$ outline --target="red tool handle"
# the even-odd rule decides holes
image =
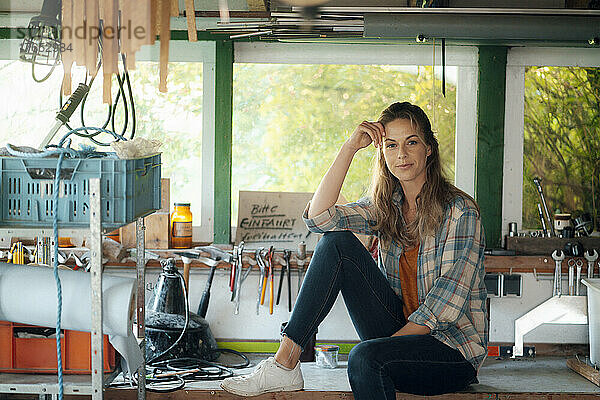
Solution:
[[[232,263],[231,266],[230,276],[230,280],[229,287],[230,285],[230,290],[232,293],[234,289],[235,279],[236,270],[235,263]]]

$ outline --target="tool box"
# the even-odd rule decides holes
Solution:
[[[147,215],[161,207],[161,154],[156,154],[148,157],[136,159],[120,159],[113,157],[77,159],[64,159],[61,166],[59,194],[58,215],[59,227],[87,227],[90,221],[89,198],[90,193],[89,178],[100,178],[101,194],[102,227],[106,229],[114,229]],[[21,227],[51,227],[53,222],[53,206],[54,178],[56,174],[57,158],[31,158],[2,156],[0,160],[0,226]]]
[[[27,332],[42,328],[29,325],[0,321],[0,372],[7,373],[57,373],[57,363],[56,338],[38,337],[18,337],[20,332]],[[63,330],[63,335],[61,343],[63,373],[68,374],[91,374],[91,344],[90,333],[77,331]],[[111,372],[115,370],[116,362],[116,353],[105,334],[103,346],[104,350],[103,364],[104,372]],[[53,328],[47,328],[53,331]]]

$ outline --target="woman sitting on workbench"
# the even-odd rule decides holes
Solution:
[[[283,334],[280,346],[275,356],[261,362],[252,374],[225,379],[221,387],[232,393],[249,396],[267,392],[300,390],[304,385],[298,356],[332,307],[340,290],[361,342],[349,353],[348,374],[355,399],[396,399],[395,391],[424,395],[434,395],[462,390],[476,381],[477,371],[487,353],[488,333],[483,259],[485,243],[478,206],[470,196],[450,184],[442,175],[438,141],[432,132],[430,122],[422,109],[407,102],[393,104],[383,111],[377,122],[362,122],[343,145],[304,213],[305,222],[312,232],[324,233],[315,250],[293,312]],[[371,197],[344,205],[335,205],[347,172],[355,154],[372,143],[378,150],[378,159],[374,169]],[[377,236],[379,240],[377,262],[351,232]]]

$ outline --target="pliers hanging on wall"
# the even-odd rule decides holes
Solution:
[[[243,265],[242,262],[242,257],[244,246],[244,242],[242,241],[233,252],[234,254],[234,262],[232,265],[232,275],[230,279],[230,288],[232,291],[231,301],[235,300],[240,287],[241,283],[240,279],[242,278],[241,274]]]
[[[276,304],[279,305],[279,304],[283,282],[284,274],[285,276],[287,272],[288,296],[288,309],[291,313],[291,282],[290,261],[291,251],[287,249],[283,251],[284,265],[281,266],[281,272],[279,284]]]
[[[260,305],[264,303],[264,296],[266,284],[266,267],[264,259],[262,257],[262,253],[264,250],[264,248],[260,248],[255,251],[255,259],[260,271],[258,286],[258,297],[256,307],[256,314],[259,315],[259,309]]]
[[[239,310],[241,290],[242,284],[246,280],[252,269],[252,264],[249,264],[248,269],[242,273],[243,269],[243,260],[242,258],[243,254],[244,242],[241,242],[238,247],[238,251],[237,256],[238,260],[237,264],[239,265],[237,276],[237,284],[235,294],[235,302],[234,300],[235,306],[234,313],[235,315],[239,314]]]

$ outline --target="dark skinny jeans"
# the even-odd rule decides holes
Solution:
[[[361,340],[350,352],[348,363],[348,376],[355,399],[396,399],[395,390],[420,395],[435,395],[463,390],[476,379],[476,371],[460,352],[444,344],[430,335],[391,336],[406,324],[402,301],[395,293],[371,256],[357,238],[350,232],[326,232],[317,245],[292,314],[283,333],[303,348],[331,309],[340,290],[354,326]]]

